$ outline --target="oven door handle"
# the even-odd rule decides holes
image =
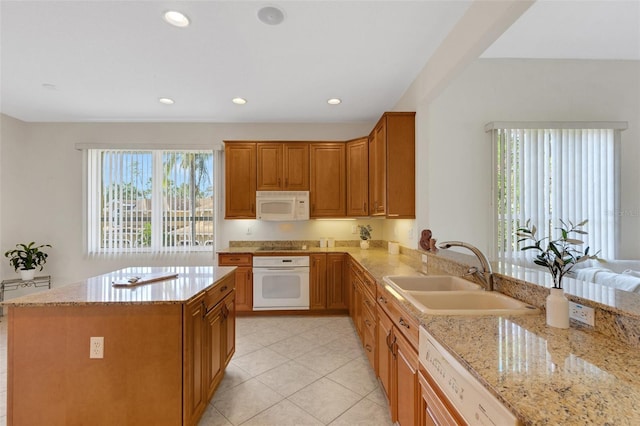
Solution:
[[[278,272],[308,272],[309,268],[307,267],[293,268],[258,268],[254,267],[253,270],[254,274],[257,273]]]

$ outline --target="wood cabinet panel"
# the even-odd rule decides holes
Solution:
[[[273,191],[275,190],[298,191],[304,191],[309,190],[309,147],[308,143],[300,142],[259,142],[257,145],[257,190]]]
[[[204,295],[187,304],[185,307],[184,330],[183,328],[184,340],[185,363],[184,368],[184,395],[185,401],[183,415],[183,425],[189,425],[194,424],[200,417],[206,408],[207,400],[206,389],[204,383],[205,378],[203,357],[205,349],[205,343],[204,324],[203,319],[205,315]]]
[[[282,144],[276,143],[257,143],[257,190],[265,191],[281,190],[283,186],[282,177],[283,160],[282,153]]]
[[[225,219],[242,218],[256,218],[255,204],[256,194],[256,143],[235,143],[225,142]]]
[[[235,309],[240,312],[253,312],[253,284],[252,261],[252,255],[245,253],[234,254],[224,253],[218,254],[218,264],[221,266],[237,266],[235,273],[235,286],[236,290],[235,299]]]
[[[309,190],[309,145],[306,143],[285,143],[283,147],[283,154],[284,162],[283,167],[284,185],[284,189],[288,191],[305,191]]]
[[[347,267],[347,256],[342,253],[330,253],[326,255],[326,269],[327,309],[349,309],[349,288],[345,279]]]
[[[395,357],[396,363],[395,372],[396,388],[397,420],[400,425],[417,425],[419,420],[418,404],[420,393],[418,382],[418,373],[419,360],[417,351],[411,346],[401,333],[396,333],[396,346]]]
[[[385,216],[389,218],[415,218],[415,112],[388,112],[382,116],[369,136],[369,200],[370,204],[369,213],[373,216]]]
[[[346,142],[346,209],[346,216],[369,216],[369,172],[368,155],[369,145],[368,138],[361,138]]]
[[[310,143],[310,198],[311,204],[310,217],[343,217],[346,213],[346,196],[345,147],[344,143],[328,143]]]
[[[205,356],[205,364],[204,373],[205,387],[207,394],[207,400],[212,396],[216,386],[222,378],[224,370],[223,364],[224,358],[219,347],[223,337],[223,316],[222,303],[205,314],[204,322],[204,332],[206,349],[202,352]]]
[[[327,301],[326,296],[327,292],[326,263],[326,254],[310,254],[310,292],[309,296],[310,300],[310,310],[319,310],[326,309]]]
[[[418,370],[418,380],[420,391],[420,395],[418,413],[419,417],[418,424],[422,426],[457,426],[465,423],[461,417],[443,401],[443,397],[436,385],[432,384],[431,380],[427,378],[428,374],[421,369]]]
[[[392,381],[393,345],[393,324],[391,321],[379,307],[378,310],[377,339],[378,365],[378,369],[377,373],[390,406],[394,406],[391,403],[392,389],[391,387]],[[395,413],[392,412],[392,421],[395,421]]]

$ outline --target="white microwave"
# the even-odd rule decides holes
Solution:
[[[309,220],[309,191],[256,191],[256,205],[257,219],[271,221],[288,221]]]

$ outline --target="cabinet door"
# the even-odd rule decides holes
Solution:
[[[310,217],[344,217],[346,213],[346,197],[345,192],[346,188],[345,155],[345,145],[342,143],[314,143],[310,145],[310,198],[311,202]]]
[[[369,212],[371,216],[376,216],[385,215],[386,209],[386,133],[385,118],[383,117],[370,135],[369,142],[369,199],[370,205]]]
[[[220,303],[206,314],[204,321],[204,340],[205,344],[204,349],[205,358],[204,371],[204,383],[206,390],[207,400],[211,397],[217,385],[222,378],[223,372],[223,356],[224,348],[222,344],[224,332],[223,327],[223,304]]]
[[[255,204],[256,192],[256,143],[227,143],[225,146],[225,219],[240,218],[256,218]]]
[[[203,297],[199,297],[185,306],[183,326],[184,352],[184,393],[183,424],[188,425],[194,424],[204,410],[206,406],[208,399],[205,393],[203,364],[203,356],[205,347],[203,326],[204,308]]]
[[[235,299],[236,301],[235,310],[244,312],[253,310],[253,286],[252,267],[238,267],[235,272],[236,290]]]
[[[228,296],[227,296],[223,302],[225,306],[223,310],[224,320],[224,336],[225,340],[223,357],[223,367],[227,366],[235,352],[236,324],[236,312],[235,293],[233,292]]]
[[[310,271],[310,309],[317,310],[326,309],[326,292],[327,294],[326,285],[326,254],[311,254],[310,259],[311,264]]]
[[[386,113],[386,165],[387,169],[386,182],[387,205],[386,212],[388,218],[415,218],[415,113],[401,113]]]
[[[393,324],[381,308],[378,307],[377,322],[377,340],[378,362],[378,375],[391,409],[392,421],[396,420],[396,414],[393,408],[392,399],[393,392],[392,385],[393,349],[394,341],[393,328]]]
[[[346,147],[346,195],[347,199],[346,204],[346,216],[369,216],[368,204],[369,196],[368,190],[369,186],[368,143],[368,138],[363,138],[347,142]]]
[[[282,180],[283,156],[283,145],[280,143],[257,143],[257,190],[264,190],[268,191],[279,190],[283,189],[284,183]]]
[[[414,425],[418,424],[419,419],[418,404],[420,393],[418,381],[418,371],[419,361],[418,354],[400,332],[394,332],[395,338],[395,373],[396,405],[397,421],[401,426]]]
[[[349,294],[347,284],[344,280],[346,267],[346,255],[341,253],[330,253],[326,255],[327,260],[326,271],[327,305],[327,309],[349,309],[349,302],[348,298]]]
[[[449,409],[447,405],[441,398],[439,390],[436,385],[432,385],[425,375],[422,370],[418,370],[418,380],[420,389],[419,410],[419,425],[424,426],[455,426],[466,423],[457,414],[454,409]]]
[[[308,143],[285,143],[283,146],[283,189],[289,191],[309,191],[309,147]]]

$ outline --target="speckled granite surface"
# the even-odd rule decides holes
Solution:
[[[234,271],[236,267],[135,267],[123,269],[57,288],[20,297],[5,301],[2,305],[17,306],[72,305],[101,304],[152,304],[183,303],[209,288]],[[156,274],[161,272],[174,272],[178,274],[176,278],[139,285],[132,287],[112,287],[113,281],[149,274]]]
[[[617,328],[626,330],[625,334],[610,334],[574,324],[567,330],[546,327],[544,314],[525,316],[431,316],[422,314],[405,301],[400,301],[456,359],[489,390],[511,409],[524,425],[583,425],[587,424],[640,425],[640,346],[634,346],[633,335],[640,335],[633,295],[618,295],[627,301],[625,315],[619,315],[620,308],[613,307],[596,311],[596,321],[605,324],[605,332],[609,324],[617,324]],[[338,247],[334,249],[316,250],[322,252],[347,252],[381,283],[384,275],[416,275],[422,273],[446,273],[461,275],[467,267],[449,260],[463,263],[469,257],[428,253],[429,259],[427,268],[419,259],[420,253],[410,250],[402,250],[406,254],[390,255],[384,250],[364,250],[348,247]],[[542,307],[548,291],[545,287],[528,283],[510,275],[498,275],[497,288],[526,302]],[[239,247],[234,247],[232,252],[248,252]],[[582,296],[569,295],[580,301]]]

